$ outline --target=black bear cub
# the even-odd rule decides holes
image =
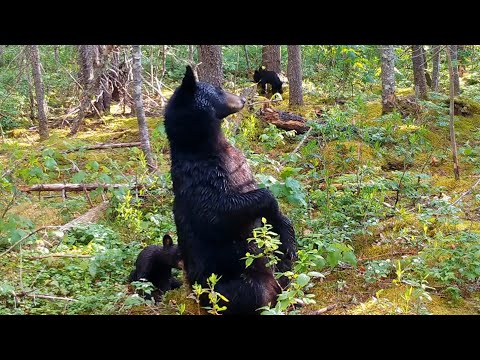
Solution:
[[[253,78],[256,83],[260,85],[261,91],[262,94],[266,94],[267,90],[267,84],[271,85],[273,94],[278,93],[283,94],[282,86],[282,82],[279,77],[278,74],[273,71],[268,71],[262,66],[257,70],[255,70]]]
[[[274,305],[288,279],[276,280],[272,269],[267,266],[265,258],[256,259],[247,269],[243,258],[247,252],[258,254],[259,250],[252,242],[248,243],[247,238],[251,237],[253,228],[257,227],[262,217],[266,218],[280,238],[282,255],[276,270],[282,272],[290,270],[297,255],[294,230],[290,220],[283,215],[273,194],[267,188],[259,189],[243,153],[228,142],[221,129],[222,120],[229,115],[241,111],[246,100],[226,92],[222,88],[198,80],[188,65],[183,81],[171,97],[165,111],[165,127],[170,146],[171,162],[171,173],[174,195],[173,209],[179,244],[184,264],[184,270],[189,284],[200,283],[205,289],[208,277],[213,273],[222,277],[214,289],[230,300],[220,304],[228,307],[224,314],[256,314],[258,308],[270,304]],[[200,299],[202,307],[210,304],[205,293]]]
[[[173,244],[172,238],[167,234],[163,236],[163,246],[153,245],[148,246],[141,251],[137,258],[135,265],[135,270],[132,271],[129,278],[129,282],[145,280],[150,282],[154,285],[156,289],[152,294],[157,302],[164,292],[181,287],[181,282],[172,275],[172,268],[181,268],[181,257],[179,247]],[[151,297],[147,294],[144,296],[149,299]]]

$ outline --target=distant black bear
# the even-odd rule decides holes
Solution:
[[[265,70],[263,66],[256,70],[255,69],[253,78],[256,83],[260,85],[261,91],[262,94],[266,94],[267,90],[267,84],[271,85],[273,94],[278,93],[283,94],[282,86],[282,82],[279,77],[278,74],[273,71],[269,71]]]
[[[222,119],[243,108],[245,100],[208,83],[197,81],[191,68],[188,66],[181,86],[176,89],[166,108],[165,115],[165,126],[171,149],[171,173],[175,198],[173,208],[179,243],[187,279],[191,286],[196,282],[206,287],[208,277],[213,273],[222,276],[215,288],[228,299],[226,314],[244,314],[255,313],[257,309],[270,303],[275,305],[277,296],[282,290],[275,278],[272,270],[267,267],[264,258],[256,259],[251,267],[245,268],[245,260],[241,260],[247,252],[258,253],[258,248],[245,240],[252,235],[252,229],[258,225],[262,216],[273,226],[273,230],[280,235],[282,256],[277,268],[281,272],[290,270],[296,257],[296,246],[294,230],[288,218],[282,215],[275,197],[268,189],[258,189],[243,153],[228,143],[221,129]],[[201,306],[208,306],[208,297],[202,297]],[[280,285],[285,286],[289,279],[280,280]]]
[[[181,257],[179,247],[173,244],[172,238],[168,234],[163,236],[163,246],[153,245],[148,246],[141,251],[137,258],[134,271],[132,271],[129,278],[129,282],[145,280],[150,282],[154,285],[156,289],[153,294],[156,301],[168,290],[179,288],[182,283],[172,275],[172,268],[181,268]],[[148,295],[145,295],[146,298],[152,298]]]

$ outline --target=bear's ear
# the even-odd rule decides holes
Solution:
[[[187,89],[194,89],[196,84],[196,77],[194,72],[191,66],[189,65],[186,66],[186,71],[184,77],[182,81],[182,87],[186,88]]]
[[[163,247],[167,248],[173,246],[173,241],[171,237],[169,236],[171,235],[165,234],[163,238]]]

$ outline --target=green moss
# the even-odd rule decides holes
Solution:
[[[399,96],[405,96],[414,95],[414,89],[410,88],[397,88],[396,91],[396,95]]]
[[[376,101],[374,102],[368,102],[365,106],[365,110],[361,115],[359,119],[359,122],[363,125],[370,125],[374,124],[376,119],[380,118],[382,115],[382,106],[381,101]]]
[[[480,314],[480,302],[478,297],[479,293],[477,292],[469,299],[459,299],[455,301],[452,301],[446,298],[435,295],[432,295],[432,301],[426,304],[429,311],[433,314],[438,315],[476,315]]]
[[[379,157],[375,150],[368,145],[360,141],[352,140],[350,141],[334,141],[327,143],[323,152],[327,166],[334,173],[355,171],[359,164],[358,159],[360,159],[360,164],[367,164],[379,166],[383,163],[383,159]],[[351,159],[347,163],[346,159]]]

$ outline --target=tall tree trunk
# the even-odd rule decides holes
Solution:
[[[200,45],[199,60],[202,64],[198,68],[198,72],[199,80],[207,82],[217,86],[222,86],[223,84],[222,49],[221,45]]]
[[[422,60],[425,73],[426,72],[428,68],[427,57],[426,51],[424,46],[422,44],[421,48],[422,54]]]
[[[440,64],[441,46],[437,45],[432,47],[432,89],[433,91],[438,92],[439,82],[440,68]]]
[[[45,99],[43,82],[41,75],[41,68],[38,45],[30,45],[30,56],[32,68],[32,73],[34,81],[37,104],[37,108],[39,121],[39,130],[40,140],[44,140],[48,138],[49,135],[48,128]]]
[[[54,58],[56,63],[60,62],[59,61],[59,45],[54,45]]]
[[[243,47],[245,55],[246,63],[247,67],[247,71],[250,71],[250,65],[248,53],[246,44],[245,46],[244,44]]]
[[[32,82],[33,84],[31,72],[27,72],[27,84],[28,88],[29,106],[29,117],[33,125],[33,121],[35,118],[35,103],[33,89]],[[27,64],[29,61],[29,59],[27,59]]]
[[[84,90],[87,88],[93,78],[93,45],[79,45],[78,48],[78,58],[77,58],[80,69],[79,76],[78,76],[80,84],[81,84]]]
[[[189,55],[189,63],[192,64],[194,63],[194,46],[192,45],[188,45]]]
[[[0,66],[3,66],[4,62],[4,53],[5,45],[0,45]]]
[[[281,73],[281,52],[280,45],[263,45],[262,50],[262,63],[266,68],[267,70],[276,72],[277,73]]]
[[[166,45],[162,45],[162,68],[161,78],[162,80],[166,73]]]
[[[424,100],[428,99],[427,91],[427,87],[424,68],[423,63],[423,55],[422,50],[420,45],[412,45],[412,57],[414,77],[415,92],[417,97]]]
[[[81,45],[79,48],[79,63],[84,65],[81,66],[81,78],[83,89],[80,102],[79,115],[74,121],[69,135],[72,136],[76,134],[84,120],[86,114],[90,106],[92,106],[91,95],[97,95],[98,89],[100,89],[102,75],[105,70],[107,63],[107,59],[103,58],[103,52],[101,52],[98,66],[93,67],[93,62],[95,54],[93,49],[88,49],[89,45]]]
[[[382,91],[382,112],[383,114],[391,112],[394,109],[396,101],[395,88],[396,85],[395,80],[395,74],[394,70],[395,62],[394,48],[393,45],[382,45],[380,51],[381,49],[381,69]]]
[[[459,73],[458,70],[458,60],[457,45],[448,45],[447,47],[449,50],[450,55],[450,59],[452,63],[453,74],[454,86],[454,92],[455,96],[459,95],[460,93]]]
[[[301,50],[300,45],[288,45],[288,63],[287,68],[289,84],[289,106],[299,106],[303,105],[302,78],[301,54]]]
[[[455,96],[459,95],[460,93],[460,79],[458,75],[458,58],[457,45],[448,45],[447,48],[449,49],[450,57],[450,61],[452,62],[453,76],[453,83],[455,92]]]
[[[148,128],[146,122],[146,121],[142,98],[142,76],[141,71],[142,67],[141,62],[141,50],[140,45],[133,45],[132,47],[133,67],[134,97],[136,112],[138,123],[141,146],[145,156],[150,173],[155,170],[155,165],[150,144]]]
[[[454,123],[454,108],[455,86],[455,75],[454,68],[455,70],[455,65],[452,60],[452,56],[453,50],[447,45],[447,57],[449,70],[450,86],[450,138],[451,142],[452,152],[454,167],[454,175],[456,180],[460,180],[460,173],[458,161],[457,148],[455,132]]]
[[[423,45],[421,47],[422,52],[423,64],[424,70],[427,86],[431,88],[432,86],[432,80],[429,72],[428,71],[427,53]]]
[[[457,49],[458,65],[458,69],[459,77],[463,77],[463,75],[465,71],[465,66],[464,61],[465,63],[465,57],[464,53],[465,49],[465,45],[457,45]]]

